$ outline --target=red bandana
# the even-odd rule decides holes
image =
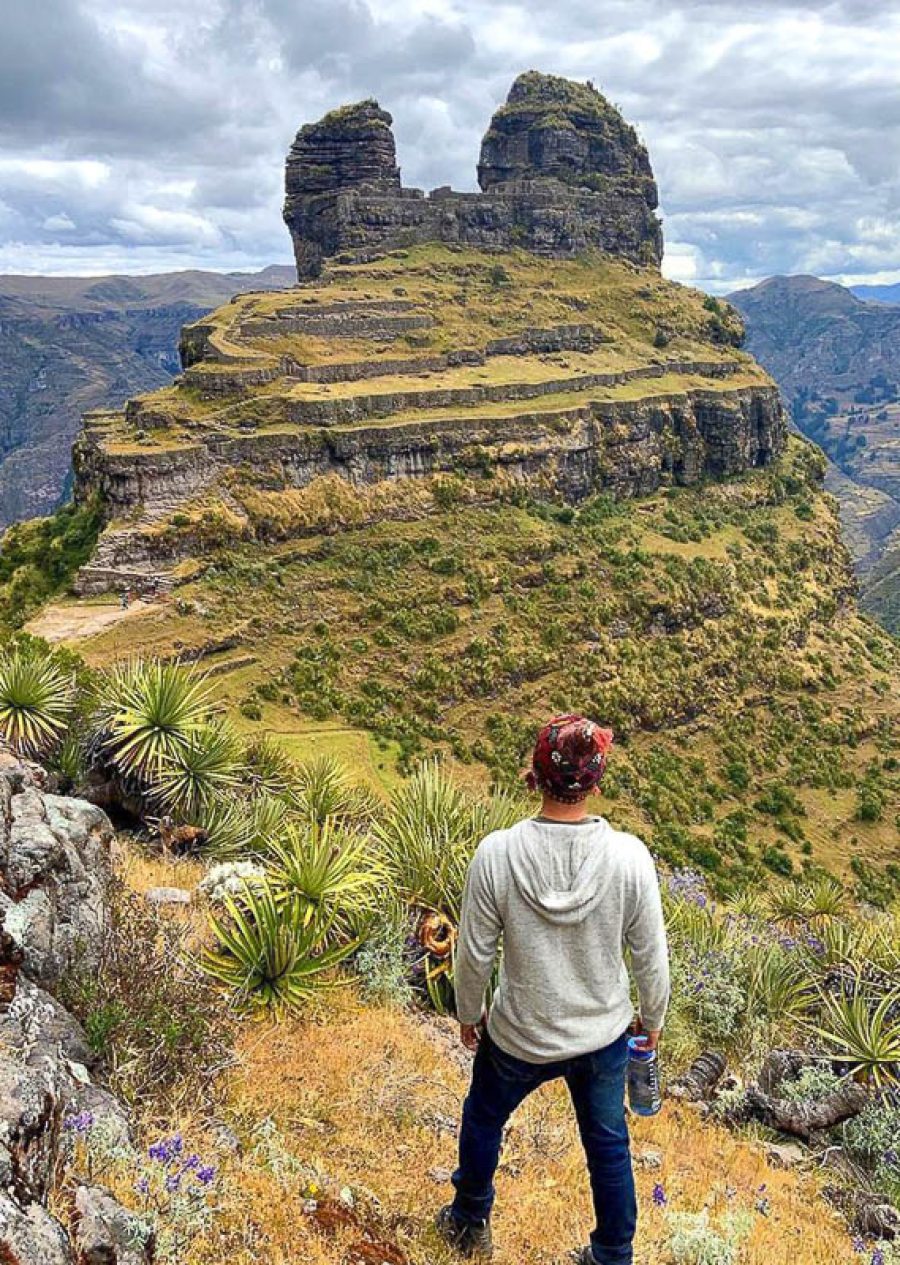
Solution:
[[[532,768],[526,779],[530,788],[539,790],[562,802],[573,803],[583,800],[599,782],[605,769],[607,754],[613,742],[612,732],[579,715],[565,715],[553,719],[539,731],[532,759]]]

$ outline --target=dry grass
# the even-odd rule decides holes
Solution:
[[[453,1131],[467,1083],[467,1071],[451,1030],[395,1010],[363,1008],[345,993],[320,1018],[249,1025],[239,1043],[239,1063],[229,1079],[227,1117],[242,1146],[221,1158],[217,1217],[184,1254],[184,1265],[322,1263],[332,1265],[405,1259],[411,1265],[443,1265],[451,1259],[432,1237],[431,1218],[448,1193],[447,1174],[456,1159]],[[769,1201],[768,1214],[754,1213],[754,1231],[740,1258],[742,1265],[827,1265],[852,1258],[847,1233],[817,1195],[812,1178],[771,1169],[760,1150],[711,1125],[701,1125],[690,1111],[670,1104],[659,1118],[634,1124],[635,1153],[650,1149],[662,1152],[662,1169],[637,1168],[642,1211],[637,1262],[666,1261],[666,1212],[652,1205],[653,1183],[663,1184],[671,1210],[695,1211],[708,1206],[713,1217],[730,1208],[754,1209],[761,1196]],[[552,1085],[529,1100],[513,1120],[498,1177],[497,1264],[562,1265],[570,1248],[585,1240],[591,1219],[585,1169],[563,1088]],[[185,1121],[188,1144],[209,1155],[212,1138]],[[353,1191],[355,1213],[340,1212],[339,1191]],[[317,1214],[303,1210],[309,1194],[319,1199]],[[336,1233],[322,1222],[339,1221]],[[368,1233],[371,1256],[363,1251]]]

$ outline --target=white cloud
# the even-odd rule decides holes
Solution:
[[[289,259],[289,242],[280,218],[283,156],[298,125],[343,102],[373,94],[394,114],[399,160],[408,184],[473,188],[480,134],[516,72],[533,67],[593,80],[625,112],[647,141],[660,185],[668,248],[665,269],[672,276],[721,290],[776,272],[816,271],[859,278],[900,270],[900,11],[892,0],[594,0],[414,0],[401,6],[394,0],[192,0],[43,0],[40,25],[24,5],[8,4],[0,56],[0,176],[3,182],[0,267],[15,267],[26,256],[35,270],[134,271],[191,266],[245,267]]]

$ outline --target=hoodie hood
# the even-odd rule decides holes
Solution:
[[[508,862],[514,883],[523,900],[547,921],[556,924],[571,924],[583,921],[602,900],[614,872],[608,863],[608,853],[613,833],[606,819],[598,818],[591,824],[545,823],[534,820],[525,821],[509,847]]]

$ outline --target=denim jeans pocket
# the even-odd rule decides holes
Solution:
[[[615,1081],[623,1078],[626,1070],[628,1059],[628,1044],[629,1032],[626,1031],[614,1042],[590,1055],[591,1071],[593,1076],[597,1079]]]

